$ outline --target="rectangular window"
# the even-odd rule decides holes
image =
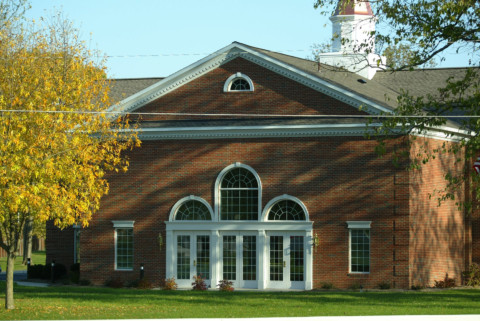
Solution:
[[[350,229],[350,273],[370,273],[370,229]]]
[[[115,228],[115,234],[116,245],[115,249],[116,257],[116,270],[133,270],[133,228]]]

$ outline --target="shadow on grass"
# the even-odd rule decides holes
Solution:
[[[168,291],[125,289],[116,289],[100,287],[86,287],[64,286],[44,288],[38,288],[15,286],[15,297],[22,299],[31,299],[36,298],[53,302],[59,302],[63,300],[71,300],[88,304],[92,302],[105,304],[148,305],[176,307],[183,307],[187,310],[193,307],[199,308],[203,305],[206,309],[213,304],[217,309],[229,309],[234,306],[239,306],[244,309],[257,310],[267,307],[282,307],[291,315],[303,315],[298,313],[298,308],[311,309],[313,315],[326,308],[325,315],[332,314],[337,310],[363,309],[368,306],[372,314],[390,314],[389,311],[399,314],[432,314],[441,312],[445,314],[452,313],[478,313],[480,309],[480,289],[468,289],[420,292],[415,291],[395,292],[318,292],[314,291],[298,292],[253,292],[245,291],[229,293],[214,291],[199,292],[193,291]],[[4,291],[5,283],[1,281],[0,290]]]

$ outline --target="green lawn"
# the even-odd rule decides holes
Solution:
[[[36,251],[32,252],[32,264],[45,264],[46,256],[45,251]],[[27,266],[22,264],[22,260],[23,258],[22,256],[18,256],[15,261],[15,271],[27,270]],[[0,266],[3,272],[7,271],[6,270],[7,259],[8,258],[4,257],[0,259]]]
[[[15,286],[16,310],[10,311],[0,310],[0,319],[8,320],[49,319],[114,319],[169,318],[215,318],[253,317],[308,316],[377,315],[432,314],[474,314],[480,312],[480,289],[469,289],[421,292],[416,291],[396,292],[286,292],[251,292],[241,291],[230,293],[224,293],[216,291],[199,292],[187,291],[171,291],[120,289],[97,287],[76,287],[64,286],[45,288],[36,288]],[[4,297],[2,293],[0,303],[3,308]],[[4,291],[4,283],[0,283],[0,291]]]

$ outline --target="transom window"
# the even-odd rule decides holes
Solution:
[[[285,199],[287,200],[282,200],[275,203],[269,211],[268,220],[272,221],[281,220],[304,221],[306,220],[305,213],[302,207],[297,203],[291,200]]]
[[[224,174],[220,184],[220,216],[221,220],[258,220],[259,200],[259,188],[257,180],[254,174],[244,167],[235,167]]]
[[[175,220],[211,220],[211,216],[210,211],[206,205],[201,202],[197,200],[188,200],[183,203],[178,209],[175,216]]]
[[[254,85],[251,79],[246,75],[241,73],[242,72],[237,72],[237,73],[230,76],[226,81],[224,85],[224,92],[249,92],[254,91]]]

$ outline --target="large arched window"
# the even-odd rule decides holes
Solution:
[[[206,201],[201,198],[194,196],[190,196],[182,199],[177,202],[173,207],[170,216],[170,221],[197,221],[212,220],[212,210],[210,206]]]
[[[232,220],[257,221],[259,217],[260,191],[260,181],[258,176],[253,169],[245,165],[237,163],[226,168],[219,176],[219,180],[217,180],[218,196],[220,220]]]
[[[265,206],[264,219],[270,221],[308,221],[308,214],[305,206],[300,200],[295,197],[287,195],[283,195],[273,199]]]

